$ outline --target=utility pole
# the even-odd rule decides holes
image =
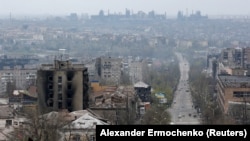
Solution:
[[[243,124],[247,124],[247,104],[245,95],[245,91],[243,94],[243,103],[244,101],[243,110]]]
[[[118,125],[118,112],[117,107],[115,111],[116,117],[116,125]]]
[[[243,98],[243,103],[244,101],[243,105],[244,103],[243,108],[243,114],[242,112],[243,116],[242,114],[243,118],[243,124],[247,124],[248,123],[247,118],[247,98],[246,100],[247,96],[247,91],[244,91],[242,96]],[[245,83],[241,83],[241,87],[243,88],[247,88],[247,84]]]
[[[126,94],[127,100],[126,98],[126,103],[127,117],[127,124],[129,124],[129,123],[130,118],[129,120],[130,116],[129,113],[130,115],[129,110],[129,104],[128,106],[129,100],[128,95],[128,91],[126,89]]]

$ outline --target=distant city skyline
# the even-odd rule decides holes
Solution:
[[[166,13],[168,17],[169,16],[176,16],[178,11],[182,11],[185,15],[189,15],[197,11],[201,11],[201,15],[250,15],[250,11],[249,6],[250,4],[250,0],[51,0],[4,0],[0,0],[0,15],[8,17],[11,13],[12,16],[27,15],[68,15],[71,13],[76,13],[79,15],[84,14],[95,15],[99,14],[99,10],[103,10],[107,15],[108,11],[111,14],[125,14],[126,8],[134,13],[141,11],[147,13],[154,10],[156,14],[162,14]]]

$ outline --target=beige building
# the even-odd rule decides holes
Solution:
[[[217,87],[216,85],[217,91],[217,98],[219,106],[221,109],[225,114],[229,114],[231,112],[229,107],[234,106],[231,104],[236,103],[237,103],[238,106],[240,102],[242,106],[250,102],[250,77],[244,76],[218,76]]]
[[[57,111],[61,109],[68,109],[69,111],[82,110],[88,108],[88,89],[89,85],[88,81],[88,71],[86,67],[82,64],[73,64],[69,61],[55,60],[53,64],[43,64],[37,73],[37,84],[38,100],[39,108],[42,112]]]

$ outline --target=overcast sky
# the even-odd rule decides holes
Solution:
[[[109,13],[120,13],[124,14],[126,8],[133,11],[133,13],[137,13],[139,11],[143,11],[147,13],[153,10],[158,14],[162,14],[167,13],[167,15],[171,15],[175,16],[179,10],[184,12],[186,14],[190,14],[193,12],[200,10],[202,15],[250,15],[250,0],[0,0],[0,15],[9,15],[11,12],[11,15],[35,15],[39,14],[54,15],[68,15],[71,13],[76,13],[78,14],[87,13],[90,15],[94,15],[98,14],[100,10],[104,10],[107,13],[109,10]]]

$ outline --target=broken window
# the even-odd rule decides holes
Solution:
[[[58,108],[61,109],[62,109],[62,102],[60,100],[58,103]]]
[[[58,85],[58,93],[62,93],[62,85]]]
[[[60,92],[58,95],[58,100],[62,100],[62,94]]]
[[[48,99],[47,104],[49,107],[53,107],[53,99]]]
[[[68,88],[67,86],[68,90],[72,90],[72,84],[70,83],[68,83]]]
[[[58,79],[58,83],[62,83],[62,76],[59,76]]]
[[[51,81],[53,81],[53,76],[48,76],[48,80]]]
[[[49,98],[53,98],[53,92],[49,92],[48,96]]]
[[[12,124],[12,120],[6,120],[6,126],[11,126]]]
[[[48,88],[49,90],[53,90],[53,85],[52,84],[48,84]]]

